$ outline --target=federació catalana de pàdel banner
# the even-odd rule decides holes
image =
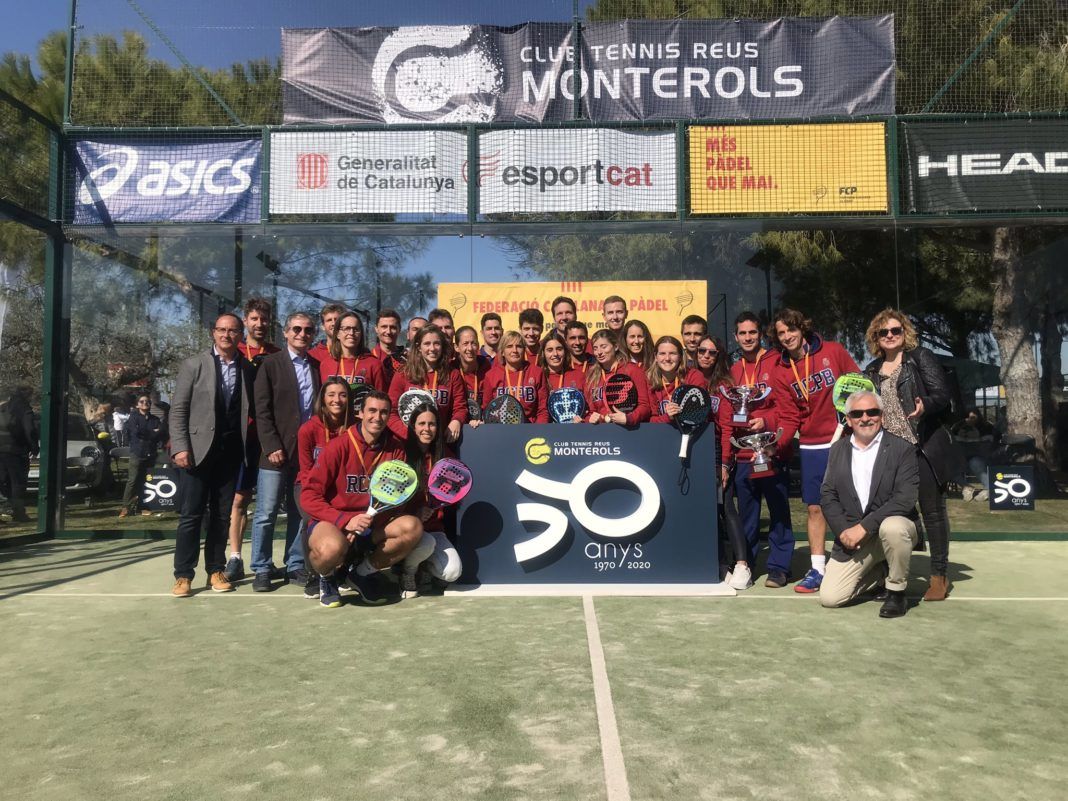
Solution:
[[[551,304],[559,295],[568,297],[576,302],[578,319],[587,324],[591,334],[605,326],[602,314],[603,300],[612,295],[623,297],[627,303],[628,319],[639,319],[649,327],[654,337],[669,334],[679,337],[682,319],[693,313],[705,318],[707,311],[707,282],[702,280],[659,281],[525,282],[505,283],[440,283],[438,289],[438,305],[452,312],[456,328],[468,324],[479,331],[482,315],[492,311],[500,315],[505,330],[519,330],[518,316],[526,308],[539,308],[544,314],[547,333],[553,323]]]
[[[884,122],[781,125],[699,126],[689,127],[690,181],[691,213],[696,214],[838,213],[888,212],[886,137]]]

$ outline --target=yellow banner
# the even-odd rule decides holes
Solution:
[[[691,213],[696,214],[779,213],[821,213],[888,212],[885,124],[878,122],[787,125],[699,126],[689,127]]]
[[[679,281],[632,281],[489,283],[440,283],[438,289],[438,305],[453,312],[455,327],[470,325],[480,332],[481,316],[489,311],[501,315],[504,330],[519,330],[518,313],[527,308],[538,308],[543,312],[547,333],[553,324],[551,302],[560,295],[576,301],[578,318],[588,325],[591,334],[605,326],[602,309],[604,299],[612,295],[622,296],[627,301],[628,319],[639,319],[647,325],[655,338],[667,334],[679,337],[682,319],[691,314],[707,317],[707,282],[703,280],[683,280]]]

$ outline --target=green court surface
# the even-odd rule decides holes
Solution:
[[[832,612],[791,591],[756,587],[734,598],[498,597],[456,594],[367,609],[350,599],[340,610],[321,609],[292,586],[255,596],[247,584],[227,595],[203,591],[184,601],[170,597],[170,543],[123,540],[51,542],[0,550],[0,709],[0,784],[3,798],[111,801],[205,797],[265,799],[577,799],[992,799],[1063,800],[1068,777],[1065,751],[1068,590],[1062,578],[1068,543],[964,542],[952,546],[954,591],[949,602],[915,605],[903,620],[879,620],[874,602]],[[910,595],[922,596],[926,556],[916,555]]]

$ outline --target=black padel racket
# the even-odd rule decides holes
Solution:
[[[682,438],[679,455],[681,459],[687,459],[689,442],[692,434],[702,426],[707,424],[711,405],[709,393],[702,387],[691,385],[683,385],[674,390],[671,397],[672,402],[679,406],[679,411],[675,417],[675,422],[682,434]]]
[[[611,409],[628,414],[634,411],[638,405],[638,392],[634,381],[630,376],[617,373],[609,378],[605,384],[604,391],[604,399],[607,406]]]
[[[518,424],[526,422],[525,417],[521,403],[512,395],[502,394],[495,397],[487,404],[483,414],[483,421],[487,423],[508,424]]]
[[[428,406],[435,411],[437,411],[437,406],[433,396],[430,392],[422,389],[410,389],[401,394],[398,400],[397,407],[397,412],[399,417],[404,425],[408,426],[413,412],[418,408],[422,406]]]

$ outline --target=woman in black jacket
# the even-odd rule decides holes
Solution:
[[[866,338],[869,351],[875,358],[864,370],[877,385],[884,404],[884,429],[916,445],[919,465],[919,506],[930,545],[931,575],[924,601],[944,600],[950,589],[946,575],[948,559],[949,529],[944,488],[955,474],[951,439],[942,422],[943,415],[950,407],[951,394],[946,375],[937,358],[931,351],[919,346],[918,334],[906,315],[897,310],[888,308],[877,314],[868,326]]]
[[[137,398],[135,409],[131,414],[127,424],[130,451],[128,476],[119,517],[125,517],[135,512],[141,496],[145,479],[155,462],[159,444],[166,440],[166,431],[161,419],[150,413],[150,398],[146,393]]]

